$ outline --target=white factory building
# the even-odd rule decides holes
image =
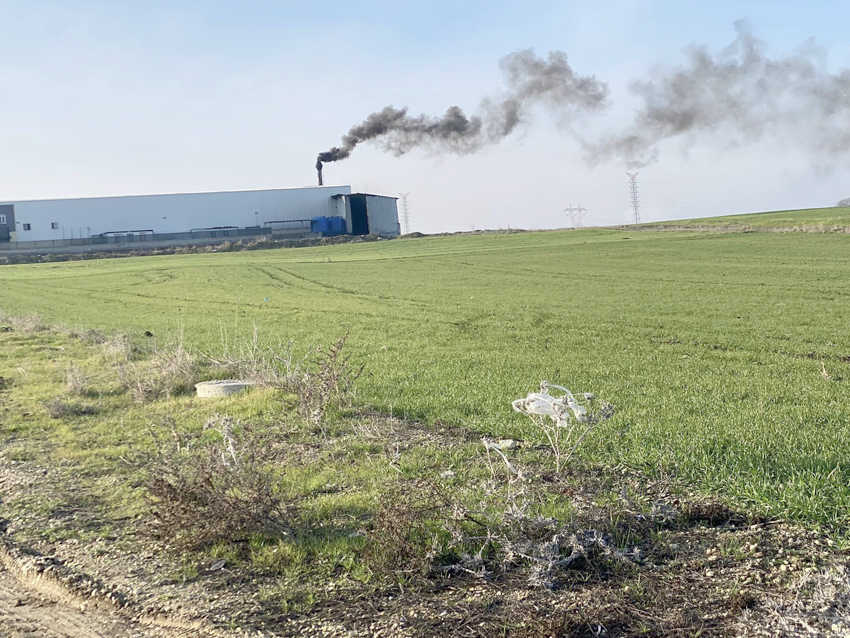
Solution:
[[[132,241],[148,241],[223,236],[246,236],[269,233],[279,235],[342,234],[396,236],[400,233],[396,198],[366,194],[353,194],[350,186],[315,186],[311,187],[245,191],[197,193],[0,202],[0,245],[30,247],[88,242],[93,244]]]

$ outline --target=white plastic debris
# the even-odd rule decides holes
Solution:
[[[489,458],[489,452],[491,451],[495,453],[500,457],[501,457],[509,471],[515,474],[518,474],[517,470],[512,465],[503,451],[502,447],[499,444],[485,437],[481,439]]]
[[[592,413],[587,413],[594,401],[594,395],[587,393],[579,395],[581,403],[572,392],[563,386],[551,385],[543,380],[540,392],[528,394],[526,398],[513,401],[512,406],[515,411],[525,414],[536,424],[538,430],[545,435],[551,447],[555,460],[555,469],[559,472],[563,462],[571,458],[581,443],[598,425],[611,417],[614,412],[613,406],[606,403]],[[563,396],[553,396],[550,392],[550,388],[561,392]]]
[[[544,381],[541,385],[541,391],[537,393],[529,393],[526,398],[513,401],[512,406],[515,411],[530,415],[549,416],[556,425],[567,428],[570,412],[578,423],[583,423],[587,421],[587,408],[577,402],[572,392],[563,386],[551,385]],[[549,394],[550,388],[564,392],[563,396],[556,397]],[[592,400],[592,395],[583,395],[584,400]]]

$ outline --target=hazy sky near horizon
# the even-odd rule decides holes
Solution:
[[[412,113],[442,114],[451,104],[473,113],[483,97],[497,94],[503,83],[498,60],[516,50],[532,48],[540,55],[561,49],[577,73],[594,76],[610,85],[612,107],[603,115],[588,116],[568,123],[574,130],[606,132],[625,128],[637,103],[627,87],[653,70],[684,65],[686,47],[702,44],[715,53],[735,39],[735,21],[746,18],[771,57],[791,54],[814,41],[830,74],[850,67],[850,43],[845,36],[850,7],[846,0],[706,2],[662,0],[559,1],[441,0],[412,3],[377,0],[308,2],[244,0],[0,0],[0,200],[273,188],[315,184],[315,155],[336,144],[350,127],[384,106],[409,107]],[[570,203],[588,208],[585,225],[626,223],[630,220],[626,167],[618,160],[589,165],[580,145],[559,119],[534,109],[528,122],[498,145],[465,157],[415,150],[401,159],[365,143],[347,160],[326,165],[324,182],[382,194],[409,192],[413,230],[432,232],[504,227],[551,228],[569,225],[562,210]],[[709,134],[697,137],[686,147],[679,139],[662,143],[658,161],[639,170],[643,221],[831,205],[850,194],[850,154],[816,162],[805,150],[768,138],[753,144],[737,144]]]

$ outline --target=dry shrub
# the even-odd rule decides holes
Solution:
[[[49,417],[56,419],[62,418],[68,414],[68,404],[57,397],[43,403],[46,411],[47,411]]]
[[[172,428],[170,441],[160,442],[159,449],[150,461],[147,485],[158,521],[155,535],[192,546],[202,546],[213,542],[242,540],[255,533],[282,533],[287,529],[292,511],[277,490],[278,481],[274,468],[280,456],[271,434],[263,433],[225,417],[215,417],[206,424],[202,432],[180,435]]]
[[[441,548],[447,544],[448,530],[442,529],[439,522],[450,516],[450,512],[441,501],[437,500],[423,481],[401,481],[389,487],[382,497],[380,507],[372,521],[372,528],[368,536],[369,541],[364,549],[363,560],[376,575],[385,579],[400,580],[424,580],[430,575],[435,561],[441,553]]]

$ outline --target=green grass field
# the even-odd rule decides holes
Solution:
[[[510,401],[534,390],[542,379],[595,395],[616,405],[619,413],[589,438],[582,455],[595,462],[627,465],[652,474],[672,474],[697,488],[774,516],[845,528],[850,519],[850,334],[846,328],[850,309],[850,238],[843,234],[777,233],[720,234],[586,230],[582,231],[437,237],[300,249],[119,259],[0,267],[0,308],[10,314],[34,313],[64,326],[118,329],[141,339],[147,329],[162,343],[180,338],[188,347],[209,353],[238,349],[257,329],[262,342],[292,341],[300,354],[347,333],[354,360],[366,367],[358,386],[358,401],[393,413],[470,427],[486,434],[533,437],[525,418],[511,411]]]
[[[639,226],[645,228],[716,229],[764,231],[831,232],[850,232],[850,208],[828,208],[756,213],[650,223]]]

